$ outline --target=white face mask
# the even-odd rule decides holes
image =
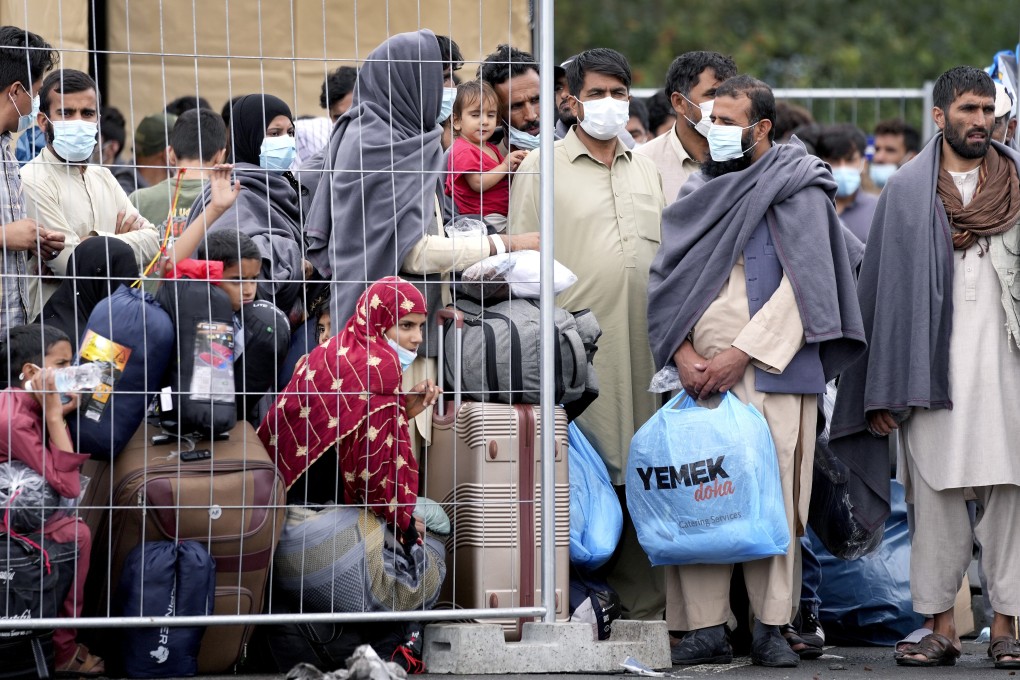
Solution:
[[[681,93],[679,93],[690,105],[698,106],[701,112],[701,118],[696,124],[684,115],[684,118],[695,127],[696,132],[707,138],[710,129],[712,125],[711,120],[711,116],[714,106],[714,99],[706,101],[700,104],[696,104]]]
[[[579,120],[579,124],[584,131],[593,138],[606,141],[618,136],[625,128],[630,116],[628,100],[614,99],[611,95],[600,99],[589,100],[584,102],[574,97],[583,107],[583,119]]]
[[[416,352],[405,348],[391,338],[387,338],[388,343],[393,350],[396,352],[401,365],[402,372],[407,370],[418,356]]]

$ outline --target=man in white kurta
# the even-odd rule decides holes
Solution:
[[[1015,452],[1020,436],[1020,351],[1020,304],[1015,277],[1020,265],[1020,236],[1017,225],[1020,214],[1020,156],[1000,145],[990,146],[995,93],[991,79],[977,68],[958,67],[944,73],[935,84],[933,118],[943,134],[931,143],[937,145],[937,183],[925,201],[935,201],[951,235],[951,316],[948,353],[948,382],[952,401],[942,408],[867,411],[869,429],[881,437],[902,426],[902,443],[898,471],[914,509],[911,555],[911,590],[915,611],[935,620],[931,634],[896,654],[898,664],[914,666],[952,665],[961,652],[952,605],[970,561],[974,539],[980,544],[991,604],[995,612],[988,653],[998,669],[1020,668],[1020,646],[1013,618],[1020,615],[1020,543],[1015,526],[1020,517],[1020,461]],[[972,529],[966,501],[977,500],[978,518]],[[931,144],[914,163],[931,162]]]
[[[83,239],[95,236],[108,236],[122,239],[132,248],[141,270],[159,251],[159,234],[155,227],[140,215],[108,168],[85,161],[69,163],[54,150],[54,121],[98,122],[98,100],[94,82],[87,74],[67,69],[50,73],[40,91],[41,109],[37,122],[47,132],[47,147],[34,159],[21,169],[27,216],[64,235],[64,248],[56,257],[41,264],[37,256],[29,260],[28,319],[34,319],[57,287],[75,248]]]
[[[557,297],[557,305],[573,311],[591,308],[603,330],[594,364],[598,378],[600,397],[575,421],[607,465],[608,471],[622,498],[625,465],[633,433],[655,412],[659,402],[647,389],[654,370],[648,342],[646,309],[649,267],[660,240],[660,216],[664,202],[659,175],[652,162],[627,150],[615,135],[607,140],[596,139],[577,124],[555,146],[555,258],[575,273],[579,281]],[[609,582],[620,595],[625,615],[631,618],[662,619],[664,596],[660,570],[652,570],[628,519],[618,552],[610,564]],[[512,182],[508,227],[511,233],[533,232],[539,227],[540,153],[532,150],[519,167]],[[592,100],[604,98],[609,91],[629,99],[629,68],[626,80],[589,71],[582,87],[570,86],[583,122],[583,102],[589,99],[588,90],[593,90]],[[613,80],[595,88],[588,80]],[[567,68],[583,68],[576,59]]]

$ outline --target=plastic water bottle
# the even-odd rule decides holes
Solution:
[[[104,373],[103,367],[97,363],[87,363],[76,366],[71,366],[54,370],[54,383],[56,391],[62,394],[74,392],[86,392],[94,390],[101,383]]]

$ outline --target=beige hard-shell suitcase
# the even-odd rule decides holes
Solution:
[[[540,407],[536,405],[462,402],[457,398],[434,411],[432,441],[426,452],[424,495],[441,503],[452,520],[453,532],[447,541],[447,576],[441,600],[455,604],[459,608],[503,608],[541,605],[541,484]],[[567,418],[562,408],[556,407],[555,486],[556,620],[569,618],[569,499]],[[486,619],[503,625],[507,640],[519,639],[523,619]],[[441,316],[451,319],[460,313],[444,309]]]

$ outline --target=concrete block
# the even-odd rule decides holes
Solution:
[[[478,675],[489,674],[619,672],[621,663],[630,655],[652,668],[669,668],[671,664],[667,627],[664,621],[653,622],[618,620],[612,623],[612,633],[608,640],[598,641],[593,625],[581,623],[524,623],[520,642],[506,642],[502,626],[494,624],[432,624],[425,627],[423,656],[428,672],[438,674]]]

